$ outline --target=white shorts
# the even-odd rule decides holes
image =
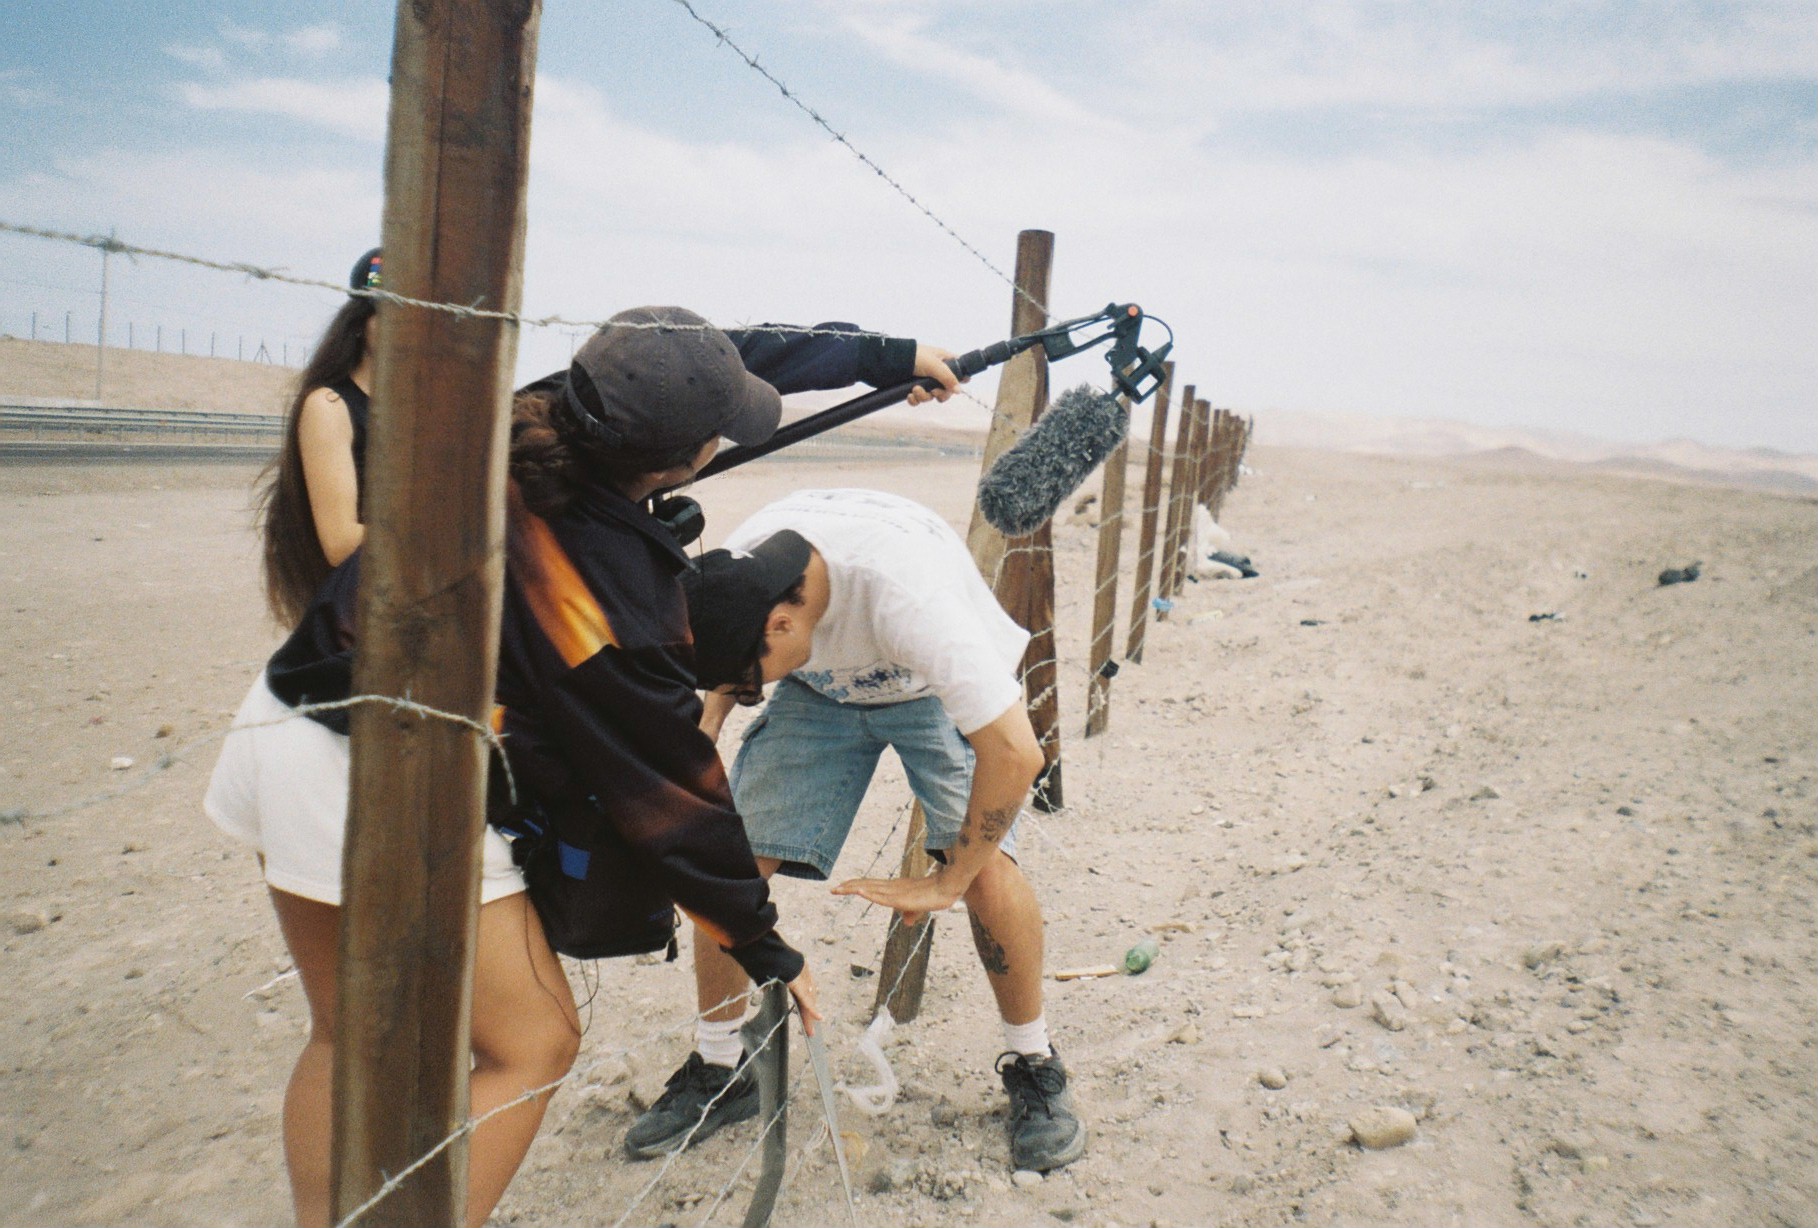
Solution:
[[[339,905],[350,764],[350,740],[295,712],[271,693],[262,670],[236,715],[213,772],[203,804],[206,814],[224,832],[250,845],[264,856],[264,879],[275,889],[324,903]],[[481,903],[526,890],[505,838],[488,825],[484,833]]]

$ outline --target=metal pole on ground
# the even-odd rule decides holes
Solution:
[[[474,727],[368,703],[352,711],[352,759],[342,902],[333,1108],[332,1217],[343,1220],[458,1129],[468,1116],[472,971],[488,745]],[[505,445],[518,330],[506,322],[382,304],[366,492],[368,515],[358,612],[354,693],[399,696],[483,726],[492,712],[503,572]],[[515,311],[520,307],[526,171],[539,4],[534,0],[399,0],[395,30],[383,229],[387,288],[415,298]],[[463,1137],[376,1201],[363,1223],[454,1225],[466,1220],[467,1152]]]

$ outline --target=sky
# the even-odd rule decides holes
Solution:
[[[722,324],[843,320],[963,351],[1008,334],[1016,232],[1035,227],[1056,234],[1050,307],[1061,318],[1132,300],[1173,328],[1181,377],[1220,407],[1460,420],[1646,443],[1675,439],[1818,453],[1818,0],[1545,0],[1491,5],[1429,0],[1041,0],[690,0],[912,196],[909,200],[799,111],[674,0],[545,0],[535,87],[524,312],[596,321],[637,303],[681,303]],[[253,0],[2,0],[8,37],[0,45],[0,219],[341,280],[360,251],[378,242],[392,7],[342,0],[300,6]],[[300,357],[338,305],[332,293],[118,256],[109,265],[109,343],[220,352]],[[93,250],[0,233],[0,332],[95,340],[101,258]],[[525,379],[565,365],[574,330],[526,329],[518,368]],[[1055,368],[1055,386],[1105,379],[1101,360],[1081,355]]]

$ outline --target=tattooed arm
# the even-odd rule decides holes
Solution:
[[[853,879],[834,888],[835,894],[855,894],[902,912],[905,925],[917,924],[924,914],[949,907],[961,897],[993,855],[1016,818],[1032,784],[1044,765],[1044,758],[1021,700],[997,718],[966,736],[977,756],[967,814],[955,846],[947,852],[947,862],[929,876],[913,879]]]

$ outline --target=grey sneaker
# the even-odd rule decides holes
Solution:
[[[1073,1101],[1067,1086],[1067,1072],[1058,1055],[1042,1058],[1004,1052],[995,1064],[1011,1101],[1007,1126],[1013,1167],[1044,1172],[1069,1164],[1085,1153],[1088,1132],[1075,1113]]]
[[[650,1159],[669,1154],[685,1144],[698,1143],[724,1126],[751,1118],[759,1112],[759,1092],[743,1054],[737,1070],[706,1063],[697,1051],[667,1081],[665,1092],[629,1129],[625,1142],[627,1152],[633,1159]]]

